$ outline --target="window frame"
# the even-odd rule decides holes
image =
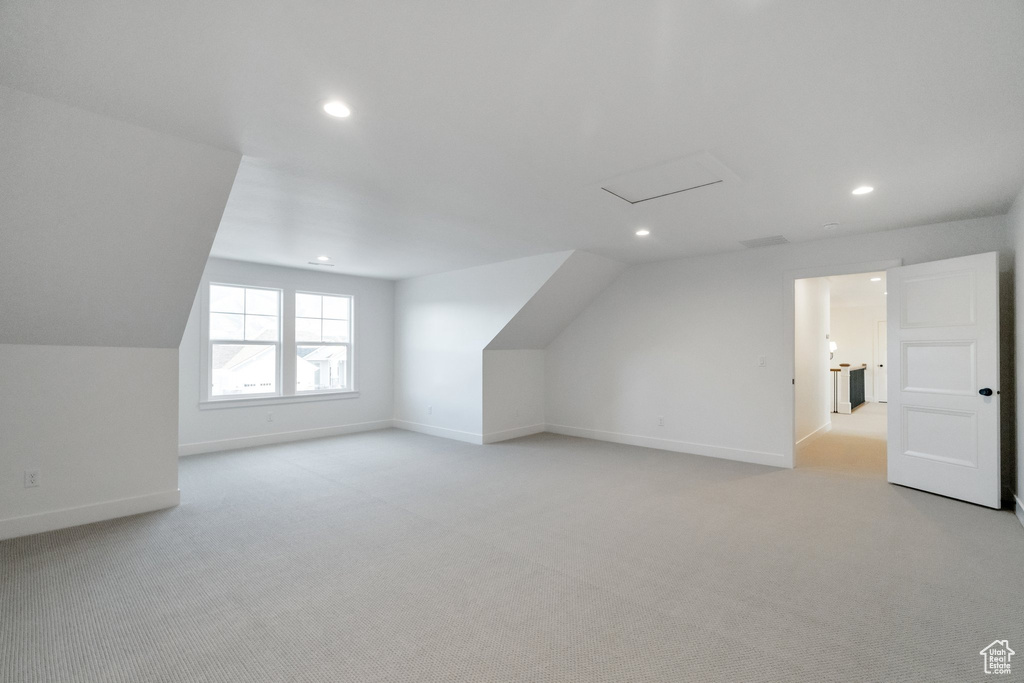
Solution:
[[[359,373],[354,359],[358,333],[355,323],[358,295],[347,293],[309,290],[268,277],[215,273],[203,277],[200,288],[198,306],[201,312],[199,322],[199,387],[198,406],[200,410],[225,409],[359,398],[358,381]],[[213,285],[278,291],[280,296],[278,353],[276,393],[212,395],[212,342],[210,335],[211,289]],[[297,344],[295,336],[296,293],[349,298],[350,302],[349,318],[348,379],[349,388],[345,390],[334,389],[297,391]],[[273,342],[250,342],[254,344]]]
[[[284,387],[283,380],[283,355],[284,335],[283,325],[284,309],[284,289],[277,287],[238,284],[211,280],[205,286],[205,305],[203,332],[203,338],[205,342],[206,360],[205,397],[207,402],[231,401],[273,398],[281,396]],[[277,341],[256,340],[252,341],[245,340],[245,312],[243,307],[243,340],[213,339],[210,330],[210,319],[212,314],[211,289],[215,286],[239,288],[244,290],[252,289],[276,292],[278,296]],[[217,396],[213,395],[213,344],[259,345],[275,347],[275,390],[271,392],[258,392],[243,394],[232,394]]]
[[[291,338],[293,355],[297,358],[297,351],[299,346],[333,346],[346,347],[347,351],[346,364],[346,389],[324,389],[298,390],[298,374],[296,369],[291,384],[295,396],[314,396],[332,394],[344,394],[355,392],[354,347],[354,340],[355,296],[348,294],[341,294],[295,289],[292,293],[292,333]],[[297,302],[299,294],[348,299],[349,303],[348,332],[348,342],[303,342],[298,339],[295,324],[299,318],[312,319],[305,316],[297,316]],[[321,324],[324,319],[321,307]]]

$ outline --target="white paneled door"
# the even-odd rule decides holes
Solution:
[[[888,481],[994,508],[1000,507],[998,260],[995,252],[896,268],[888,270]]]

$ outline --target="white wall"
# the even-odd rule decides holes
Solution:
[[[787,466],[792,465],[793,413],[792,359],[787,357],[793,334],[787,299],[793,296],[791,272],[812,267],[857,264],[900,258],[907,264],[1003,249],[1002,269],[1010,269],[1012,255],[1006,247],[1005,217],[1000,216],[641,265],[628,269],[548,347],[546,362],[546,407],[549,430],[696,453]],[[759,353],[767,356],[766,368],[756,366]],[[664,416],[666,426],[658,427],[657,416]]]
[[[149,349],[29,345],[0,345],[0,376],[3,380],[0,396],[0,538],[18,536],[176,505],[178,501],[176,444],[177,422],[176,387],[177,351],[173,349]],[[23,488],[24,470],[40,470],[40,485],[36,488]]]
[[[394,281],[341,275],[216,259],[209,259],[181,343],[178,375],[180,426],[178,435],[179,453],[190,454],[267,443],[273,443],[390,426],[393,415],[394,297]],[[315,401],[285,398],[275,405],[216,407],[200,406],[205,399],[201,385],[202,340],[200,326],[200,296],[211,281],[349,295],[354,296],[354,374],[358,397]]]
[[[1015,462],[1016,486],[1015,490],[1018,516],[1024,525],[1024,402],[1021,398],[1021,392],[1024,392],[1024,274],[1017,272],[1015,280],[1015,354],[1017,361],[1015,370],[1016,398],[1016,458]],[[1010,243],[1016,254],[1018,265],[1024,255],[1024,188],[1018,195],[1008,215],[1009,228],[1008,233]]]
[[[828,430],[831,425],[830,415],[832,392],[832,380],[829,361],[830,297],[829,282],[824,278],[797,279],[795,283],[794,388],[795,431],[797,443]]]
[[[564,328],[574,319],[626,268],[625,264],[582,251],[574,251],[492,340],[486,348],[491,350],[545,349]]]
[[[483,355],[484,388],[483,399],[483,442],[489,443],[541,432],[545,430],[544,395],[544,382],[545,352],[541,350],[486,350]]]
[[[838,347],[831,365],[836,368],[841,363],[849,363],[852,367],[867,364],[865,372],[865,400],[876,401],[874,390],[874,377],[877,366],[881,361],[877,356],[876,341],[878,321],[886,321],[886,308],[884,303],[876,306],[839,306],[831,308],[831,340],[836,342]]]
[[[177,501],[177,349],[193,295],[222,214],[241,155],[192,142],[0,86],[0,293],[0,537],[25,534],[176,505]],[[42,485],[29,489],[22,487],[25,469],[39,469]]]
[[[160,133],[0,86],[0,315],[0,343],[177,348],[195,288],[208,255],[238,167],[240,155]]]
[[[451,272],[398,281],[396,289],[395,417],[396,426],[477,443],[483,442],[483,350],[573,253],[558,252]]]

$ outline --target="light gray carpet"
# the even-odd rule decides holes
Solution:
[[[0,543],[0,679],[6,682],[149,681],[463,681],[606,682],[633,681],[965,681],[985,679],[979,650],[1003,637],[1019,652],[1014,681],[1024,674],[1024,530],[1013,516],[860,477],[806,470],[790,471],[550,435],[482,447],[392,430],[183,459],[180,508]]]
[[[801,445],[797,453],[797,467],[836,471],[875,477],[883,480],[887,479],[887,404],[865,403],[850,414],[831,414],[831,430]]]

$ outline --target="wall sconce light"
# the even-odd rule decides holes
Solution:
[[[832,341],[831,340],[829,345],[830,353],[830,360],[834,359],[834,354],[837,350],[838,347],[836,342]]]

